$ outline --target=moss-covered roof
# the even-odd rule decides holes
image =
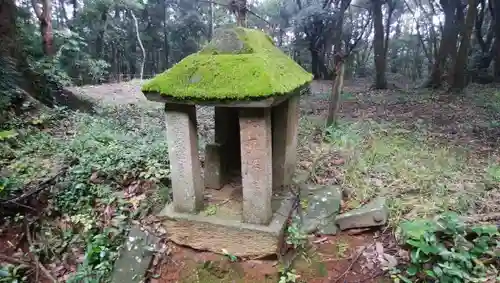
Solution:
[[[313,76],[305,70],[273,44],[271,38],[262,31],[237,27],[238,28],[223,29],[216,31],[213,40],[200,51],[185,58],[168,70],[145,83],[142,88],[142,92],[156,92],[176,99],[187,100],[246,100],[261,99],[266,97],[287,94],[305,85],[311,81]]]

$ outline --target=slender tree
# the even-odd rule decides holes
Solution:
[[[41,0],[39,3],[39,0],[32,0],[32,4],[35,14],[39,21],[42,40],[43,51],[45,55],[52,56],[54,53],[53,39],[52,20],[52,0]]]

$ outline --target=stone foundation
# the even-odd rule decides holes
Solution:
[[[293,200],[291,196],[274,199],[273,206],[275,209],[270,223],[266,225],[256,225],[243,222],[241,215],[238,211],[243,204],[240,202],[232,200],[232,204],[222,202],[221,206],[214,215],[210,215],[204,211],[197,214],[175,212],[173,205],[169,205],[161,212],[160,217],[164,217],[163,224],[169,236],[170,240],[177,244],[189,246],[196,249],[210,251],[215,253],[224,254],[223,250],[227,251],[229,254],[240,257],[262,257],[278,253],[283,243],[285,226],[292,210]],[[219,192],[223,194],[224,188],[216,192],[210,190],[210,194],[217,196]],[[206,207],[214,206],[207,201]]]

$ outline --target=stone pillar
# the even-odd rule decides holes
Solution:
[[[293,96],[272,109],[272,119],[273,152],[273,188],[277,189],[283,186],[291,184],[293,176],[295,172],[297,153],[297,142],[299,111],[298,105],[299,97],[297,96]]]
[[[269,223],[272,217],[271,198],[272,200],[272,147],[271,124],[271,112],[270,108],[251,108],[245,109],[241,108],[239,117],[241,146],[241,167],[243,194],[243,222],[248,223],[265,225]]]
[[[231,171],[240,172],[241,161],[240,158],[240,135],[237,109],[225,107],[215,107],[215,143],[220,145],[222,149],[220,152],[220,163],[222,167],[221,170],[223,180],[226,181]]]
[[[173,203],[175,211],[180,212],[193,213],[203,209],[203,185],[201,175],[201,167],[198,152],[198,145],[196,115],[195,105],[184,105],[166,104],[165,109],[166,113],[167,135],[167,141],[171,172],[171,176],[173,195]]]
[[[216,144],[206,144],[205,149],[205,162],[204,175],[205,187],[213,189],[221,189],[224,184],[224,177],[223,166],[221,163],[221,155],[223,154],[223,150],[220,144],[214,143]]]

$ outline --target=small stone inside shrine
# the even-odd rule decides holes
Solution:
[[[236,256],[262,256],[276,253],[282,241],[283,231],[293,206],[292,194],[287,188],[291,185],[296,165],[296,157],[299,97],[308,87],[313,77],[277,47],[269,36],[258,30],[237,27],[217,30],[212,41],[200,51],[185,58],[168,70],[144,84],[142,90],[147,99],[165,104],[168,150],[171,169],[173,200],[162,212],[164,225],[170,240],[176,243],[219,253],[229,253]],[[215,106],[215,142],[206,145],[204,149],[205,157],[203,171],[199,157],[196,112],[196,105]]]

